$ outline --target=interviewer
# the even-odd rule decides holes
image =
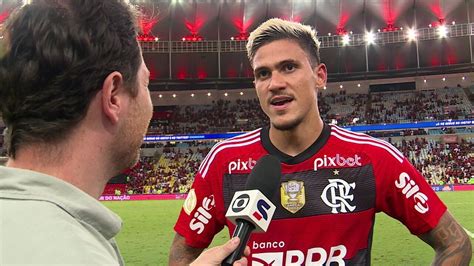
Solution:
[[[114,238],[121,228],[122,222],[119,217],[106,208],[97,200],[110,177],[135,164],[139,156],[139,149],[152,115],[152,105],[148,88],[149,72],[144,63],[138,43],[134,13],[128,4],[120,0],[34,0],[15,11],[6,23],[0,65],[0,111],[6,126],[5,142],[9,159],[6,167],[0,167],[0,265],[25,264],[123,265],[123,260]],[[223,245],[209,250],[193,263],[197,265],[219,265],[222,260],[236,248],[239,239],[235,239]],[[238,262],[246,265],[245,259]]]

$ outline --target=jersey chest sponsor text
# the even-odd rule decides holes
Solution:
[[[266,249],[271,248],[284,249],[286,245],[284,241],[264,242],[254,242],[249,243],[252,248],[252,265],[257,266],[268,266],[266,265],[278,266],[287,265],[285,266],[314,265],[345,265],[344,257],[347,255],[347,248],[343,245],[333,246],[327,249],[320,247],[315,247],[304,250],[295,249],[278,252],[259,252],[259,249]]]
[[[255,159],[249,158],[244,160],[239,159],[235,161],[232,161],[228,163],[228,173],[231,174],[232,174],[233,171],[248,171],[252,170],[256,163]]]
[[[356,153],[353,157],[349,156],[344,157],[339,154],[334,155],[333,157],[325,155],[321,158],[316,158],[313,163],[313,165],[314,171],[318,171],[318,169],[322,167],[325,168],[347,167],[362,166],[361,161],[361,157],[357,154]]]

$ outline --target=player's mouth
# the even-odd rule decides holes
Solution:
[[[276,96],[270,99],[270,105],[274,108],[278,110],[281,110],[286,109],[289,105],[294,99],[293,97],[287,96]]]

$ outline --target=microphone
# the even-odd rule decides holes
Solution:
[[[220,264],[226,266],[231,265],[237,260],[241,258],[249,238],[252,231],[259,232],[266,232],[276,208],[271,200],[278,189],[281,175],[281,165],[279,160],[275,157],[271,155],[267,155],[259,159],[249,175],[245,187],[245,191],[236,191],[225,216],[234,223],[236,227],[232,237],[239,237],[240,241],[239,246]]]

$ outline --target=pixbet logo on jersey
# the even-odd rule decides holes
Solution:
[[[259,221],[263,218],[266,222],[268,219],[268,212],[271,207],[265,200],[261,199],[258,199],[256,207],[257,211],[253,212],[253,216]],[[250,201],[250,196],[247,194],[242,194],[233,202],[232,207],[232,212],[233,210],[236,214],[237,213],[244,210],[248,205]]]
[[[415,202],[415,207],[414,205],[415,210],[422,214],[426,213],[429,209],[428,203],[428,197],[424,193],[420,192],[419,186],[411,178],[407,173],[403,172],[399,175],[399,179],[395,181],[395,186],[400,189],[402,189],[402,192],[408,200],[411,196]]]
[[[321,167],[338,167],[336,166],[342,167],[346,166],[350,167],[357,166],[362,166],[361,162],[360,161],[361,157],[355,153],[354,157],[348,157],[346,158],[340,155],[341,154],[337,154],[333,157],[330,157],[326,155],[325,154],[323,158],[316,158],[314,161],[314,171],[316,171]]]
[[[202,205],[198,208],[194,214],[194,217],[190,222],[189,226],[191,230],[196,231],[197,231],[197,234],[201,234],[204,231],[205,227],[209,222],[209,221],[212,217],[212,216],[209,212],[214,206],[215,208],[215,202],[214,197],[215,196],[211,195],[209,197],[205,197],[202,202]]]
[[[256,165],[256,161],[251,158],[246,159],[248,160],[242,161],[239,158],[237,161],[233,161],[228,164],[228,171],[230,175],[233,171],[240,171],[251,170]]]

